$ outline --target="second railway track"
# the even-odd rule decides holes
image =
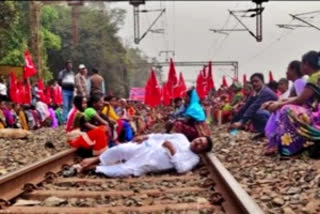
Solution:
[[[54,213],[79,214],[86,213],[190,213],[199,213],[256,214],[264,213],[241,187],[213,154],[209,154],[202,157],[202,166],[184,175],[179,175],[173,172],[161,174],[152,174],[136,178],[107,178],[92,174],[78,175],[66,178],[62,176],[61,169],[77,161],[75,150],[71,149],[34,164],[0,178],[0,198],[1,206],[0,213],[27,213],[31,214]]]

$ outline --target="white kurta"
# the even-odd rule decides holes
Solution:
[[[178,173],[183,173],[189,171],[198,164],[200,160],[199,156],[190,150],[190,143],[184,135],[180,134],[150,134],[148,139],[140,144],[132,142],[119,145],[108,150],[99,156],[101,164],[95,168],[97,173],[102,173],[110,177],[121,177],[133,175],[138,176],[151,172],[157,172],[172,169],[176,169]],[[176,154],[172,156],[168,150],[161,145],[166,141],[170,141],[176,150]],[[117,163],[124,160],[124,163]]]

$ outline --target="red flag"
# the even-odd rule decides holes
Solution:
[[[44,91],[44,94],[45,102],[47,105],[51,104],[52,100],[52,98],[51,87],[49,86],[47,86]]]
[[[152,68],[151,70],[151,74],[145,88],[145,104],[149,105],[151,107],[155,107],[161,104],[161,89],[158,84],[155,72]]]
[[[177,98],[174,96],[178,93],[174,91],[177,90],[178,90],[178,79],[177,77],[174,63],[172,59],[170,59],[169,73],[168,74],[167,89],[168,89],[171,96],[170,99],[175,98]]]
[[[16,91],[17,96],[16,103],[20,104],[24,104],[25,95],[24,92],[24,86],[22,82],[23,81],[17,81],[17,93]]]
[[[17,101],[17,89],[18,91],[17,84],[17,80],[15,75],[14,72],[11,72],[10,75],[10,80],[9,95],[12,102],[16,103]]]
[[[169,106],[171,104],[170,101],[170,91],[168,89],[168,83],[163,83],[162,92],[163,99],[163,103],[165,106]]]
[[[59,106],[62,105],[63,102],[62,97],[62,91],[61,87],[57,84],[53,87],[53,95],[52,100],[53,98],[53,103]]]
[[[273,76],[272,71],[269,71],[269,82],[272,82],[274,80]]]
[[[44,94],[44,84],[41,78],[39,78],[38,81],[38,95],[41,102],[46,102],[46,100]]]
[[[25,57],[24,75],[25,80],[26,79],[36,74],[36,69],[34,64],[31,58],[30,54],[28,50],[26,50],[24,55]]]
[[[28,80],[24,86],[25,99],[24,102],[26,104],[30,104],[32,99],[31,86],[29,82]]]
[[[200,71],[200,73],[198,75],[196,83],[196,90],[198,94],[200,99],[201,99],[205,98],[206,94],[206,90],[205,83],[206,85],[206,80],[203,75],[203,71]]]
[[[223,88],[224,87],[228,87],[228,84],[225,76],[223,74],[222,83]]]
[[[179,87],[180,93],[180,97],[184,97],[186,93],[187,89],[187,86],[186,86],[182,72],[180,72],[179,81]]]
[[[174,63],[172,59],[170,59],[170,64],[168,76],[168,80],[169,84],[171,84],[173,87],[177,85],[178,84],[178,80],[177,77]]]
[[[214,89],[214,83],[212,73],[212,62],[210,61],[208,66],[208,70],[207,85],[208,91],[212,91],[210,90]]]
[[[247,77],[245,73],[243,76],[243,83],[244,85],[247,81]]]

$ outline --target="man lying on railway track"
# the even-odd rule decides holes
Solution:
[[[208,137],[200,137],[195,139],[191,142],[182,134],[151,134],[137,137],[131,142],[119,145],[108,150],[107,150],[98,157],[96,157],[85,159],[80,163],[82,172],[89,169],[95,169],[96,173],[101,173],[109,177],[114,177],[139,176],[151,172],[159,172],[174,169],[179,173],[184,173],[193,169],[200,162],[199,154],[211,151],[213,145],[211,139]]]

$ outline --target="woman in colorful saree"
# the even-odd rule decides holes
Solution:
[[[106,134],[106,130],[105,126],[96,126],[87,121],[84,112],[83,112],[87,105],[87,101],[85,97],[79,96],[74,97],[74,106],[69,113],[66,126],[68,142],[72,147],[85,149],[88,150],[92,149],[93,156],[101,155],[100,154],[107,149],[108,145],[108,135]]]
[[[126,103],[125,99],[124,102],[120,100],[121,102],[119,107],[121,107],[121,112],[125,114],[123,114],[119,115],[115,112],[114,107],[115,102],[117,102],[116,97],[110,96],[108,96],[104,98],[105,103],[101,113],[102,113],[102,116],[108,118],[108,120],[112,123],[113,123],[114,130],[116,131],[118,138],[113,140],[115,140],[118,142],[127,142],[132,140],[134,136],[134,134],[129,122],[129,118],[126,111]]]
[[[201,106],[199,97],[195,89],[190,89],[187,93],[186,99],[185,102],[187,107],[184,113],[184,118],[180,119],[178,119],[174,122],[173,127],[171,131],[177,133],[181,133],[183,134],[191,141],[199,137],[211,136],[210,135],[210,133],[209,128],[205,121],[206,120],[206,116],[203,107]],[[166,131],[170,131],[170,129],[169,130]]]
[[[308,140],[315,140],[316,131],[315,133],[314,130],[320,129],[320,119],[318,103],[320,99],[320,53],[315,51],[311,51],[303,55],[302,60],[302,71],[304,74],[309,76],[309,80],[300,95],[283,100],[265,103],[262,107],[272,112],[275,112],[276,117],[275,122],[271,124],[267,124],[265,131],[269,141],[268,146],[268,151],[264,154],[268,155],[273,154],[276,149],[283,155],[287,155],[287,156],[296,154],[304,148],[304,143]]]

